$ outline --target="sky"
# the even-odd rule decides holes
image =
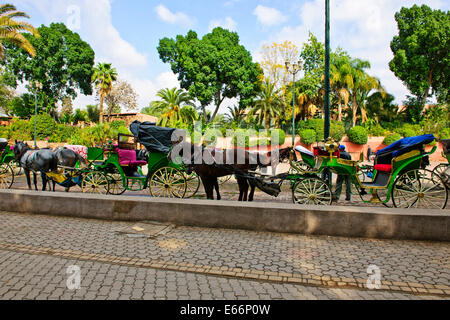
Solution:
[[[127,0],[11,0],[18,10],[27,12],[31,17],[30,21],[34,26],[47,25],[53,22],[63,22],[73,31],[79,33],[82,39],[90,44],[96,54],[96,62],[105,62],[112,63],[119,73],[119,78],[128,81],[138,94],[139,109],[147,106],[155,97],[158,90],[165,88],[179,87],[177,76],[173,74],[168,64],[164,64],[159,58],[157,47],[160,39],[167,37],[172,38],[180,34],[184,35],[190,30],[196,31],[200,37],[209,32],[217,25],[237,32],[240,37],[241,42],[252,55],[255,62],[259,62],[262,45],[290,40],[300,48],[307,39],[310,31],[324,43],[325,7],[323,0]],[[371,64],[370,74],[379,78],[387,91],[396,97],[396,102],[400,104],[409,93],[406,88],[389,69],[388,65],[393,56],[390,47],[390,42],[397,32],[397,26],[393,15],[403,7],[425,4],[434,9],[449,10],[450,0],[331,0],[331,48],[343,47],[352,57],[369,60]],[[74,108],[82,108],[86,105],[97,103],[95,97],[79,96],[74,102]],[[224,103],[220,111],[225,114],[227,106],[236,103],[231,100]]]

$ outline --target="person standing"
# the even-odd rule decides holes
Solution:
[[[346,201],[351,201],[351,180],[349,175],[338,175],[337,180],[334,198],[335,201],[339,201],[342,191],[343,184],[345,181],[346,187]],[[351,155],[347,152],[345,151],[346,147],[342,145],[339,147],[340,151],[340,158],[346,160],[352,160]]]

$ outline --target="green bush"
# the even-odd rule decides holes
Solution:
[[[439,139],[442,140],[450,139],[450,128],[447,127],[447,128],[442,129],[439,135]]]
[[[364,127],[358,126],[354,126],[356,127],[351,128],[348,133],[348,136],[351,142],[352,142],[359,145],[363,145],[367,144],[368,140],[368,135],[367,131]]]
[[[323,140],[324,138],[324,120],[320,119],[309,119],[311,120],[301,121],[299,123],[299,131],[300,135],[305,130],[312,130],[315,132],[316,138],[315,136],[314,142],[318,142]]]
[[[33,125],[33,134],[31,133],[31,129],[30,122],[25,120],[15,120],[7,127],[8,133],[8,139],[12,140],[16,140],[27,141],[33,140],[34,132],[34,122]]]
[[[345,127],[342,123],[335,121],[334,120],[331,124],[330,129],[330,134],[333,139],[338,142],[340,142],[345,135]],[[322,138],[323,140],[323,135]]]
[[[54,119],[48,114],[41,114],[37,116],[36,126],[37,128],[37,140],[44,140],[52,136],[53,134],[56,130],[56,123]],[[34,128],[35,118],[34,116],[30,119],[29,123],[33,128],[32,133],[33,138],[34,136]]]
[[[234,134],[233,137],[233,144],[236,146],[242,147],[241,143],[242,144],[245,140],[245,147],[249,147],[250,145],[250,139],[248,131],[244,129],[237,129]]]
[[[50,142],[60,143],[67,142],[72,135],[79,130],[77,127],[73,127],[68,125],[60,124],[56,124],[56,129],[52,135],[50,136],[49,141]]]
[[[314,144],[312,143],[316,142],[316,131],[315,131],[312,129],[306,129],[302,131],[301,132],[301,140],[304,144],[309,145]]]
[[[377,137],[381,137],[385,135],[386,134],[386,130],[379,124],[378,124],[370,129],[369,130],[369,134],[372,136]]]
[[[109,124],[111,128],[117,130],[121,127],[126,127],[125,121],[121,120],[115,120],[117,121],[113,121],[110,123]]]
[[[0,138],[8,139],[8,127],[4,126],[0,126]]]
[[[385,138],[383,142],[384,145],[388,145],[388,146],[402,139],[403,137],[398,133],[389,133]]]
[[[207,144],[216,144],[218,140],[218,138],[223,137],[222,131],[218,129],[210,128],[206,130],[203,141]]]
[[[405,124],[399,128],[395,129],[395,131],[404,137],[410,137],[417,136],[422,134],[422,128],[418,125]]]
[[[280,129],[272,129],[270,132],[270,137],[279,135],[278,136],[279,142],[278,140],[279,145],[283,145],[285,143],[286,139],[286,135],[284,131]],[[262,145],[268,145],[266,144],[259,144]],[[265,141],[264,143],[266,143]]]

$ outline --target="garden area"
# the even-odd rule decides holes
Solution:
[[[119,133],[130,134],[123,121],[104,122],[104,116],[129,111],[139,112],[159,118],[158,126],[186,129],[194,142],[218,143],[220,137],[228,137],[232,146],[265,147],[275,143],[272,138],[277,137],[277,144],[282,145],[290,141],[288,137],[295,134],[304,146],[310,146],[324,139],[324,63],[325,47],[312,32],[301,47],[287,41],[265,45],[260,50],[260,61],[256,62],[249,51],[243,46],[237,33],[218,27],[201,37],[194,31],[172,38],[161,38],[156,49],[162,62],[168,64],[179,80],[180,88],[164,88],[158,91],[154,100],[145,107],[137,105],[137,94],[130,83],[121,78],[111,63],[95,63],[95,51],[80,36],[62,23],[53,23],[36,28],[18,19],[28,16],[11,5],[2,5],[2,28],[9,31],[1,34],[0,85],[0,113],[8,117],[8,125],[0,126],[0,136],[9,140],[42,141],[53,143],[93,146],[117,139]],[[392,39],[391,46],[394,57],[388,67],[409,88],[410,94],[401,105],[377,77],[370,74],[371,65],[369,61],[352,56],[342,48],[337,48],[331,52],[330,78],[331,82],[331,136],[337,141],[348,141],[357,145],[366,145],[371,137],[383,137],[382,145],[388,145],[402,138],[432,133],[439,139],[450,139],[450,121],[448,84],[448,13],[417,5],[410,8],[402,8],[395,17],[400,32]],[[80,94],[97,98],[98,104],[74,107],[74,101]],[[423,22],[420,26],[408,24],[412,16]],[[294,79],[291,68],[294,64],[298,69],[300,76]],[[16,90],[20,84],[27,92],[19,94]],[[13,30],[6,28],[11,22],[18,26]],[[292,121],[296,126],[296,132],[292,132]],[[37,126],[35,135],[35,112]]]

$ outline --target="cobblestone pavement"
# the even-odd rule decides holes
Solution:
[[[334,288],[329,289],[296,285],[250,281],[179,272],[157,270],[153,269],[123,266],[112,264],[73,260],[40,255],[32,255],[0,250],[0,299],[20,300],[25,299],[51,300],[55,299],[72,300],[91,300],[95,299],[104,300],[161,300],[294,300],[299,299],[303,300],[356,299],[360,300],[365,299],[399,299],[403,300],[430,299],[442,299],[431,295],[423,297],[410,294],[393,293],[385,291],[368,291]],[[68,290],[67,285],[67,268],[74,265],[80,266],[81,272],[80,290]]]
[[[178,227],[154,239],[120,234],[118,230],[135,225],[128,223],[17,214],[0,212],[0,299],[36,298],[39,294],[56,295],[66,298],[113,298],[224,299],[299,299],[354,298],[393,299],[450,297],[450,244],[435,242],[397,241],[319,237],[231,230]],[[65,291],[66,267],[73,264],[80,265],[83,274],[82,289],[72,293]],[[368,265],[375,265],[380,268],[382,284],[381,291],[369,291],[366,287]],[[143,292],[141,296],[132,296],[134,291]]]

